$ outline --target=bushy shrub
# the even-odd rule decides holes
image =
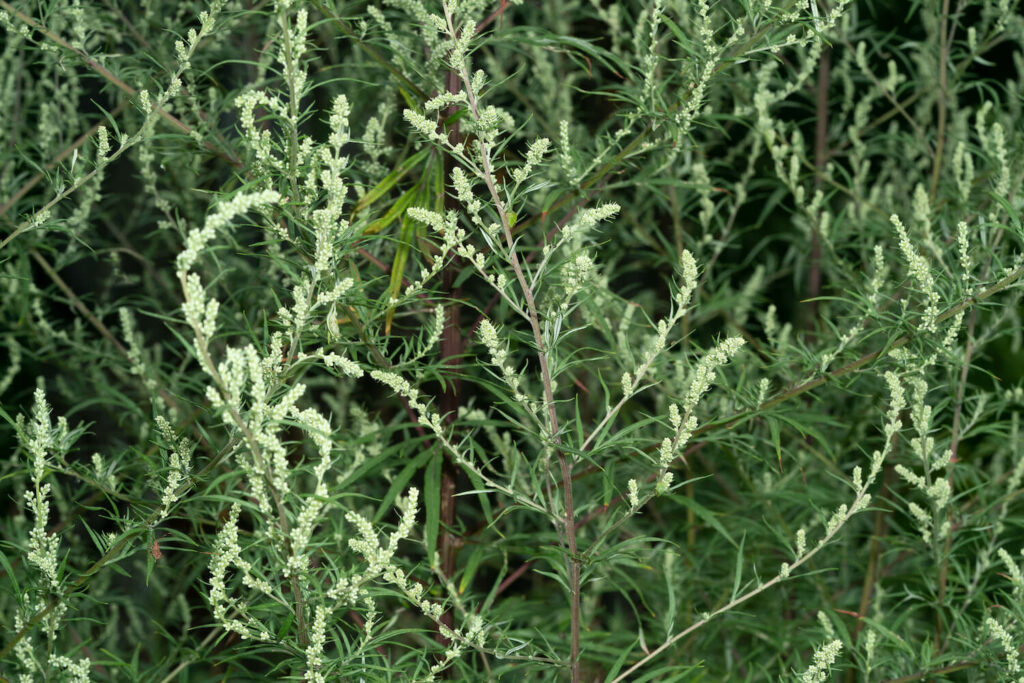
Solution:
[[[0,675],[12,680],[736,680],[1023,680],[1019,650],[1024,621],[1021,516],[1021,331],[1024,21],[1011,0],[905,3],[838,0],[525,1],[155,0],[0,0],[0,442],[6,454],[0,472]]]

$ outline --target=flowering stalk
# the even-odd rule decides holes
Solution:
[[[783,563],[777,575],[748,592],[733,598],[726,604],[703,616],[685,629],[671,636],[615,678],[611,683],[628,680],[631,675],[674,644],[717,617],[728,612],[743,603],[790,578],[794,570],[805,564],[821,550],[825,548],[852,517],[867,508],[871,499],[868,489],[874,484],[885,460],[892,450],[893,438],[902,424],[900,413],[906,404],[903,387],[894,373],[886,372],[885,379],[890,391],[890,407],[886,414],[887,422],[884,427],[885,439],[883,450],[872,453],[868,475],[864,479],[860,465],[854,468],[852,483],[855,493],[853,501],[849,505],[843,504],[834,512],[826,523],[824,533],[814,548],[807,551],[804,532],[797,533],[796,559],[791,563]]]
[[[570,676],[573,683],[580,681],[580,582],[581,568],[576,536],[575,511],[571,465],[560,448],[561,438],[546,347],[541,330],[533,289],[527,282],[517,255],[507,210],[495,184],[495,177],[491,162],[491,150],[485,135],[479,135],[477,139],[483,178],[500,221],[511,265],[526,302],[529,323],[533,334],[540,370],[548,419],[548,436],[555,448],[561,476],[564,508],[563,531],[568,553],[566,558],[570,606]],[[450,59],[462,80],[471,116],[477,123],[481,123],[481,115],[464,56],[459,50],[454,49]],[[448,33],[453,41],[458,41],[458,32],[454,24],[450,6],[445,2],[443,6]]]

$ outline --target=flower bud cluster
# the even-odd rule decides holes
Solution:
[[[1013,594],[1017,596],[1021,595],[1024,590],[1024,571],[1022,571],[1021,566],[1010,554],[1005,548],[999,548],[997,553],[1006,570],[1006,576],[1010,579],[1013,584]],[[1024,558],[1024,550],[1019,554]]]
[[[49,534],[48,525],[50,506],[48,500],[52,489],[50,483],[43,483],[52,458],[63,459],[76,437],[69,431],[66,419],[62,415],[54,425],[50,418],[50,409],[44,390],[41,386],[35,390],[31,421],[27,421],[23,415],[18,415],[15,426],[20,447],[30,457],[30,474],[32,485],[24,491],[25,504],[34,519],[33,527],[30,531],[26,560],[38,569],[51,588],[55,590],[60,587],[58,553],[60,541],[59,534]]]
[[[183,487],[191,470],[191,457],[194,446],[185,436],[178,437],[168,421],[162,416],[158,415],[155,420],[162,439],[169,454],[167,479],[161,495],[161,507],[157,515],[158,520],[166,517],[169,513],[173,504],[180,499]]]
[[[955,182],[961,201],[966,204],[969,202],[975,176],[974,162],[965,142],[961,141],[955,146],[952,162]]]
[[[310,628],[309,643],[305,650],[307,669],[305,675],[305,680],[311,683],[323,683],[327,680],[320,671],[323,663],[324,646],[327,640],[327,620],[332,610],[324,604],[316,604],[314,612],[314,618]]]
[[[940,312],[938,305],[941,299],[936,287],[929,263],[912,243],[903,224],[897,215],[893,214],[890,218],[899,238],[901,252],[908,264],[911,277],[917,282],[919,289],[927,302],[921,327],[926,331],[933,332],[937,330],[937,318]]]
[[[1020,654],[1017,641],[1007,628],[993,617],[987,616],[984,623],[984,631],[996,641],[1002,648],[1005,660],[1003,665],[1008,673],[1014,676],[1021,673]]]
[[[453,641],[444,661],[434,667],[434,673],[439,672],[453,659],[460,655],[464,644],[483,647],[485,633],[483,621],[479,616],[471,615],[467,621],[468,627],[465,633],[460,629],[451,629],[440,623],[445,610],[440,604],[423,597],[423,584],[410,580],[405,571],[393,561],[400,541],[410,537],[415,525],[419,494],[418,488],[410,488],[406,497],[398,500],[398,507],[402,514],[397,528],[388,537],[386,544],[382,544],[377,532],[366,518],[353,511],[348,512],[345,518],[356,530],[357,536],[348,540],[349,546],[363,557],[368,565],[349,581],[362,584],[378,578],[393,585],[428,618],[444,628],[443,635]],[[407,392],[408,388],[399,377],[379,378]]]
[[[587,252],[581,252],[566,262],[563,266],[562,271],[564,294],[559,304],[560,310],[564,313],[569,309],[571,301],[581,290],[589,287],[596,275],[595,263]]]
[[[216,235],[218,231],[226,228],[234,218],[253,209],[276,204],[281,200],[280,194],[271,189],[257,192],[236,194],[228,201],[219,203],[215,211],[208,216],[202,229],[196,228],[190,231],[185,240],[185,248],[177,257],[176,264],[179,278],[183,278],[192,267],[199,255]]]
[[[843,645],[842,640],[836,639],[817,648],[814,653],[812,665],[797,678],[802,683],[823,683],[830,678],[829,673],[832,666],[841,652]]]
[[[77,683],[88,683],[90,679],[91,661],[88,657],[81,658],[76,660],[63,655],[51,654],[49,660],[49,664],[56,669],[65,671],[67,674],[67,680]]]
[[[386,545],[381,545],[377,532],[366,518],[353,511],[347,512],[345,519],[356,528],[358,536],[348,540],[349,546],[363,557],[368,564],[361,576],[366,580],[380,576],[389,570],[393,572],[401,570],[394,566],[392,560],[396,552],[399,541],[409,537],[414,527],[419,495],[419,490],[414,487],[409,489],[405,498],[398,501],[398,506],[402,514],[398,527],[390,534]],[[404,583],[403,574],[394,574],[394,580],[398,583]]]
[[[683,402],[683,412],[690,416],[695,409],[702,395],[707,392],[716,378],[716,370],[731,359],[745,343],[743,337],[731,337],[721,342],[705,355],[698,364],[689,388]]]
[[[309,74],[302,59],[307,49],[306,37],[308,20],[308,10],[303,7],[296,12],[293,25],[289,25],[288,5],[279,6],[278,22],[282,32],[282,39],[279,44],[278,61],[282,65],[292,101],[287,118],[292,127],[298,127],[298,101],[305,92],[305,85]]]
[[[570,122],[562,118],[559,123],[559,136],[558,140],[559,156],[559,163],[562,171],[570,185],[575,185],[579,183],[581,177],[572,153],[575,148],[570,137]]]
[[[550,140],[547,138],[539,138],[529,143],[527,151],[525,164],[512,170],[512,177],[517,185],[523,183],[531,174],[535,166],[541,163],[543,157],[550,148]]]
[[[275,597],[275,593],[269,581],[258,573],[256,568],[244,558],[240,544],[238,524],[241,509],[240,504],[236,503],[231,506],[227,521],[217,533],[209,567],[210,574],[208,599],[211,605],[214,618],[225,631],[236,633],[244,639],[252,638],[268,629],[248,614],[247,601],[242,601],[230,596],[227,583],[228,570],[234,569],[240,575],[243,586],[271,598]],[[230,617],[227,612],[237,610],[238,616]]]
[[[521,374],[510,364],[506,363],[508,353],[504,343],[499,339],[497,330],[488,319],[484,318],[481,323],[479,330],[480,340],[489,351],[491,363],[500,369],[502,377],[511,390],[516,401],[525,402],[529,399],[521,390]]]
[[[935,453],[935,439],[930,435],[932,422],[932,406],[925,404],[927,386],[922,378],[913,378],[910,383],[912,396],[910,413],[916,436],[910,440],[911,450],[920,460],[922,475],[901,464],[896,465],[895,470],[902,479],[925,494],[928,501],[928,510],[914,502],[908,503],[908,511],[915,521],[924,542],[943,541],[950,531],[950,521],[942,514],[948,505],[953,493],[949,479],[941,472],[951,464],[952,452],[947,449],[940,454]],[[942,519],[936,529],[935,522]]]

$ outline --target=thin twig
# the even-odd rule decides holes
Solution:
[[[0,0],[0,7],[45,36],[51,41],[78,56],[89,67],[116,87],[132,97],[136,96],[138,92],[92,58],[83,51],[74,47],[62,38],[24,13],[16,9],[5,0]],[[191,135],[194,129],[163,109],[155,108],[156,113],[187,135]],[[206,142],[206,147],[219,156],[224,158],[235,167],[242,167],[242,162],[229,150],[219,150],[212,143]]]
[[[73,154],[74,150],[79,148],[105,123],[101,121],[97,123],[54,157],[52,161],[45,166],[45,170],[52,170],[62,161]],[[4,204],[0,205],[0,216],[6,214],[14,205],[18,201],[45,177],[44,172],[39,172],[23,184]],[[110,112],[110,116],[118,116],[127,106],[129,101],[125,100],[120,103]]]

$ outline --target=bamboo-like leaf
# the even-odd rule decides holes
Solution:
[[[388,301],[397,297],[401,289],[402,279],[406,263],[411,249],[413,237],[416,229],[415,222],[407,214],[402,216],[400,239],[391,268],[389,286],[385,294]],[[385,321],[385,334],[389,334],[395,310],[389,303]]]
[[[743,570],[743,550],[745,543],[745,532],[740,541],[740,545],[736,555],[736,560],[733,581],[733,586],[730,598],[730,602],[734,601],[739,594]]]
[[[478,545],[470,556],[465,568],[458,587],[458,592],[460,595],[465,593],[466,589],[471,586],[478,568],[485,555],[486,549],[486,545]]]
[[[353,209],[349,220],[354,219],[357,214],[387,194],[404,175],[423,161],[432,150],[425,148],[402,161],[393,171],[386,176],[375,186],[366,192]]]
[[[404,214],[405,210],[411,205],[419,192],[421,186],[417,184],[404,193],[388,210],[383,216],[371,222],[363,231],[363,235],[370,235],[375,234],[387,227],[394,221]]]
[[[424,206],[429,202],[429,196],[424,178],[429,177],[429,169],[416,185],[398,201],[405,200],[404,205],[400,207],[394,217],[388,219],[388,215],[379,220],[389,223],[400,214],[401,218],[401,226],[399,241],[391,268],[389,286],[385,293],[388,302],[400,293],[405,266],[412,248],[413,240],[417,233],[417,224],[406,213],[406,208],[411,205]],[[395,310],[389,302],[385,319],[385,334],[389,334]],[[382,229],[385,225],[381,225],[378,229]]]
[[[402,86],[396,86],[399,92],[406,104],[407,108],[408,108],[421,113],[420,105]]]

